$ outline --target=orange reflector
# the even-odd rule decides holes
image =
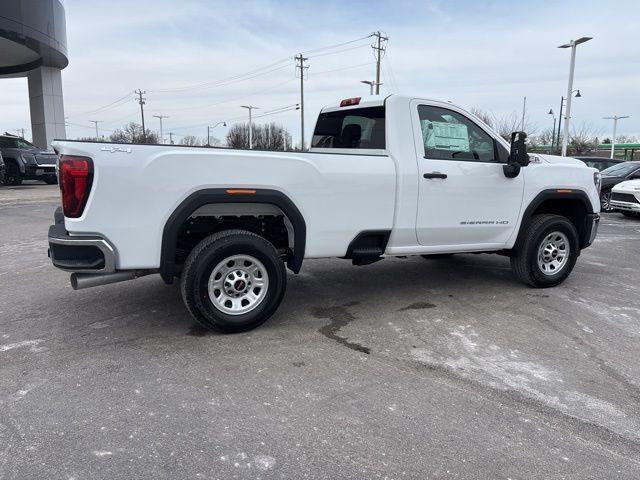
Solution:
[[[228,194],[255,194],[257,190],[249,189],[227,189],[226,192]]]
[[[559,189],[558,188],[557,193],[571,193],[574,192],[570,189]]]

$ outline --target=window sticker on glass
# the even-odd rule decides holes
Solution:
[[[470,152],[469,141],[469,135],[467,126],[460,123],[453,123],[425,120],[421,120],[421,126],[425,148],[443,150],[466,152]]]

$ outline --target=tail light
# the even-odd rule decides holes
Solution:
[[[81,216],[85,207],[91,188],[93,177],[93,163],[90,158],[77,156],[61,155],[59,162],[59,182],[61,193],[63,210],[65,217],[73,218],[77,218]]]

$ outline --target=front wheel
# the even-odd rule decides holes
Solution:
[[[523,240],[511,258],[511,266],[514,272],[520,280],[534,287],[543,288],[555,286],[561,283],[569,276],[575,265],[579,252],[579,239],[575,226],[565,217],[557,215],[543,214],[535,215],[526,227]]]
[[[611,198],[611,190],[606,190],[608,191],[603,191],[600,196],[601,208],[602,212],[608,212],[612,209],[610,204]]]
[[[251,232],[240,230],[229,230],[214,234],[202,240],[190,253],[185,263],[181,278],[181,290],[184,303],[195,320],[208,329],[229,333],[244,331],[256,328],[267,320],[277,309],[285,293],[287,279],[284,264],[274,246],[264,238]]]
[[[17,164],[12,161],[5,163],[5,175],[3,180],[3,184],[7,186],[18,186],[22,184],[23,179],[19,168]]]

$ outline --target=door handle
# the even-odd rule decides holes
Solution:
[[[446,179],[447,177],[447,175],[439,172],[433,172],[431,173],[427,173],[423,174],[423,177],[426,179]]]

